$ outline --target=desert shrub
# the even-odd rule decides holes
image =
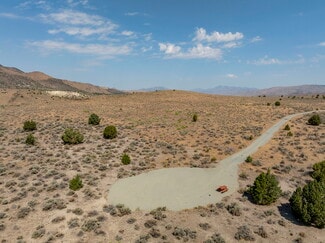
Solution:
[[[115,126],[110,125],[110,126],[105,127],[103,134],[104,138],[108,139],[112,139],[117,137],[117,130]]]
[[[204,243],[224,243],[226,242],[222,236],[218,233],[216,233],[212,235],[209,240],[204,241]]]
[[[126,165],[130,164],[131,160],[128,154],[123,154],[121,160],[121,162],[125,165]]]
[[[250,163],[254,160],[253,159],[251,156],[247,156],[247,159],[246,157],[245,162]]]
[[[24,131],[32,131],[37,129],[36,124],[36,122],[32,120],[27,120],[29,121],[25,121],[23,127]]]
[[[34,136],[31,134],[29,134],[26,139],[25,142],[26,144],[31,145],[35,145],[36,140]]]
[[[280,106],[280,101],[276,101],[275,104],[275,106]]]
[[[321,121],[321,119],[319,115],[317,114],[315,114],[311,116],[308,120],[308,124],[311,125],[317,126],[320,125]]]
[[[82,180],[79,175],[77,175],[72,179],[70,180],[69,184],[69,188],[74,191],[81,189],[83,186]]]
[[[232,203],[226,207],[227,211],[232,215],[236,216],[240,216],[241,214],[241,210],[238,204],[236,203]]]
[[[78,131],[71,128],[67,128],[61,138],[65,144],[78,144],[83,142],[84,138],[84,136]]]
[[[279,186],[277,185],[279,184],[277,180],[274,175],[270,174],[270,170],[268,170],[267,173],[262,172],[259,176],[255,179],[254,184],[249,190],[250,195],[251,194],[253,202],[257,204],[263,205],[267,205],[272,203],[276,201],[280,196],[281,194],[281,190]]]
[[[287,124],[284,129],[285,130],[289,131],[290,130],[290,126]]]
[[[194,114],[192,118],[192,121],[195,122],[196,122],[198,118],[197,114]]]
[[[293,136],[293,134],[290,130],[287,134],[287,136]]]
[[[325,180],[325,159],[324,161],[317,163],[313,165],[313,170],[314,170],[312,174],[312,177],[316,180],[318,181]]]
[[[99,125],[100,121],[100,119],[98,115],[93,113],[93,114],[90,115],[88,120],[88,124],[95,125]]]
[[[246,241],[255,241],[255,238],[253,234],[249,228],[245,225],[239,227],[237,232],[236,232],[234,237],[236,240],[240,240],[242,239]]]

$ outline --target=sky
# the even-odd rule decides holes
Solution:
[[[199,88],[212,88],[220,85],[256,88],[261,88],[307,84],[325,84],[325,0],[160,0],[0,0],[0,65],[16,67],[26,72],[40,71],[57,78],[90,83],[101,86],[126,90],[159,87],[188,90]]]

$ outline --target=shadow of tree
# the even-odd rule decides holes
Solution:
[[[296,225],[303,226],[304,226],[304,224],[294,216],[292,211],[291,208],[290,203],[282,203],[278,208],[279,211],[281,216],[292,223]]]

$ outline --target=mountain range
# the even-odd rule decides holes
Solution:
[[[94,94],[119,94],[125,92],[115,89],[107,88],[98,86],[88,83],[77,82],[55,78],[39,71],[29,72],[24,72],[17,68],[0,65],[0,88],[13,88],[17,89],[21,88],[26,89],[51,90],[71,91]],[[277,96],[282,95],[286,96],[314,94],[325,94],[325,85],[301,85],[299,86],[275,87],[264,89],[259,89],[240,87],[222,86],[218,86],[208,89],[195,89],[190,91],[192,91],[201,93],[223,95],[244,96]],[[142,92],[146,92],[162,90],[168,90],[168,88],[162,87],[154,87],[152,88],[137,90]]]

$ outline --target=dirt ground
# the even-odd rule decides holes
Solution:
[[[160,168],[179,167],[193,167],[208,168],[213,167],[221,160],[245,147],[280,118],[286,115],[305,111],[325,109],[325,103],[323,97],[232,97],[208,95],[179,91],[163,91],[148,93],[135,93],[120,95],[101,95],[78,99],[52,97],[44,92],[21,90],[0,90],[0,239],[4,242],[202,242],[220,242],[221,237],[227,242],[236,242],[235,237],[245,236],[257,242],[325,242],[325,230],[304,226],[293,218],[288,203],[288,199],[297,186],[303,186],[310,178],[309,173],[313,164],[325,159],[325,124],[316,127],[307,125],[308,116],[299,117],[289,122],[292,136],[288,136],[288,131],[280,130],[270,142],[253,155],[253,163],[243,163],[239,171],[240,189],[220,203],[179,211],[172,211],[162,208],[150,212],[137,210],[132,212],[121,205],[107,205],[107,198],[110,187],[116,180]],[[257,175],[269,168],[276,175],[284,192],[282,197],[275,203],[269,206],[256,206],[243,193],[247,185],[251,185]],[[67,127],[78,129],[85,137],[84,143],[76,145],[64,145],[60,138]],[[103,130],[108,125],[115,125],[118,131],[118,137],[110,141],[103,138]],[[83,179],[83,188],[75,192],[69,189],[69,181],[78,174]],[[37,131],[24,132],[23,123],[27,120],[34,120],[37,124]],[[102,118],[99,126],[88,125],[88,116],[94,112]],[[38,142],[34,146],[26,145],[24,140],[32,132]],[[132,158],[128,166],[120,163],[124,152]],[[191,121],[194,114],[199,118],[196,122]],[[273,104],[278,100],[282,103],[279,107]]]

